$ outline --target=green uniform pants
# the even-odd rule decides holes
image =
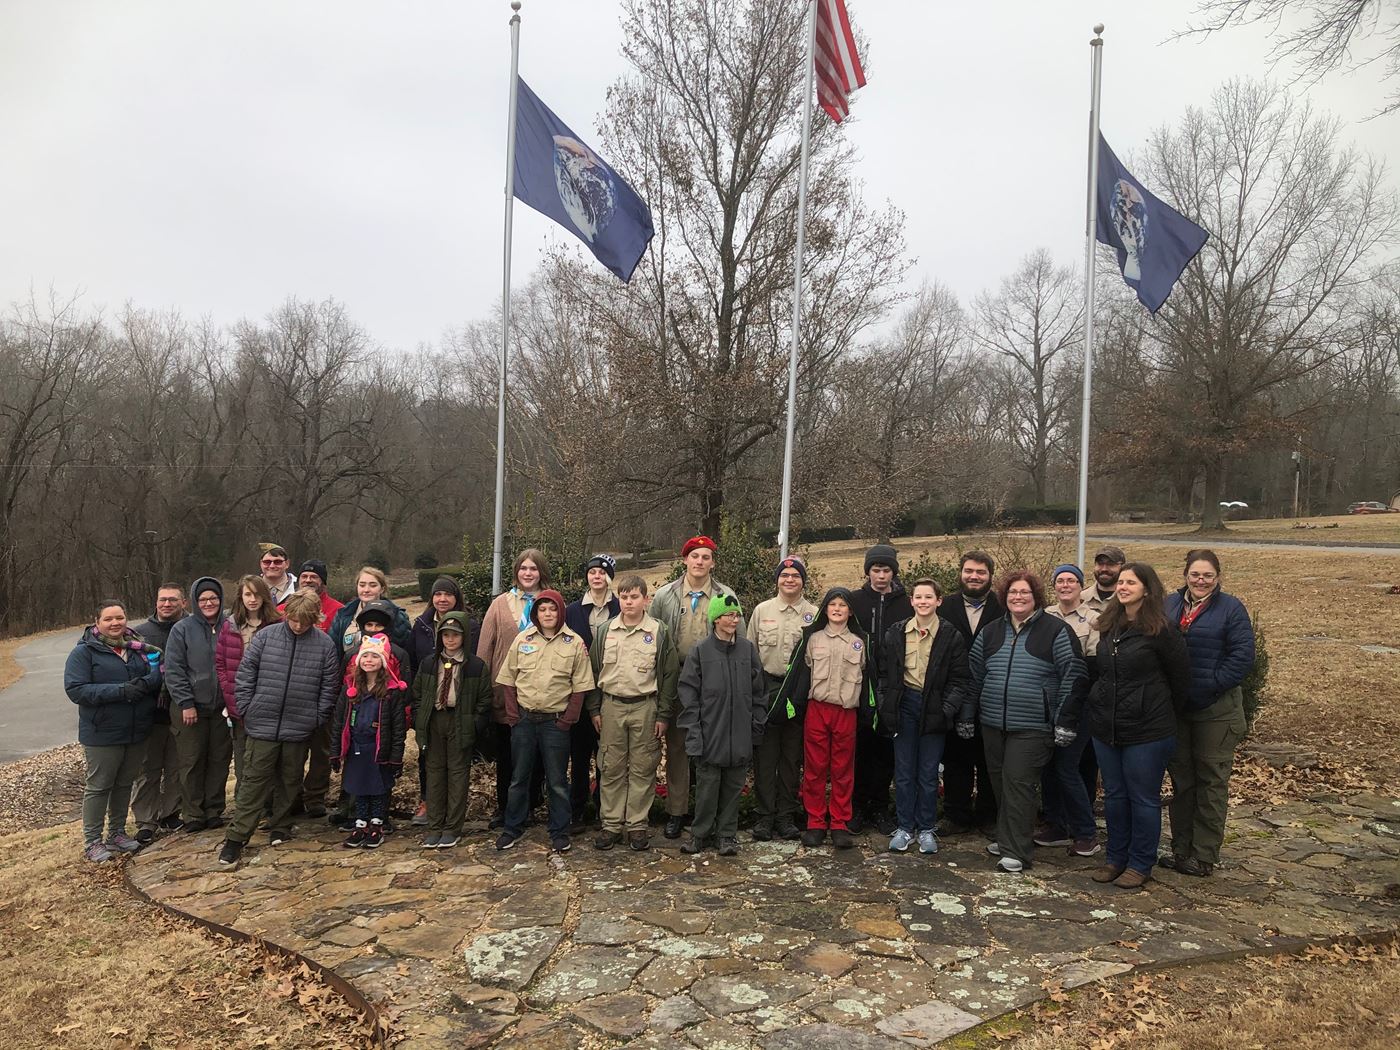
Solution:
[[[1173,855],[1213,865],[1219,863],[1228,806],[1228,785],[1232,770],[1234,751],[1247,732],[1242,690],[1237,686],[1221,696],[1209,707],[1178,718],[1176,750],[1168,766],[1173,786],[1173,797],[1169,807]]]
[[[141,769],[132,789],[131,810],[138,829],[155,831],[161,821],[180,814],[181,796],[178,781],[179,761],[174,737],[168,724],[155,723],[145,743]]]
[[[126,832],[126,821],[133,781],[140,769],[145,747],[144,742],[122,745],[84,746],[86,777],[82,806],[84,844],[102,840],[105,817],[108,836]]]
[[[330,723],[326,723],[317,727],[313,732],[308,742],[309,762],[301,790],[298,794],[305,808],[325,807],[331,779],[330,758],[332,748]]]
[[[470,754],[462,749],[458,734],[458,715],[453,709],[434,709],[430,716],[427,737],[429,746],[420,749],[419,762],[426,764],[426,800],[429,834],[460,835],[469,800],[469,776]]]
[[[178,763],[178,781],[180,788],[182,817],[185,822],[210,820],[222,814],[226,800],[226,787],[232,751],[232,736],[224,717],[218,713],[199,711],[194,725],[184,725],[182,709],[172,707],[170,732],[175,740]]]
[[[261,818],[269,798],[276,799],[268,825],[273,835],[290,832],[292,809],[300,786],[308,748],[307,741],[287,742],[264,741],[248,736],[244,746],[244,771],[237,787],[235,816],[225,836],[227,840],[242,843],[249,841]]]
[[[655,737],[656,698],[623,701],[604,696],[601,713],[602,725],[599,741],[599,801],[601,830],[614,833],[646,831],[652,802],[655,797],[655,779],[661,753],[661,741]]]
[[[1038,806],[1038,794],[1043,770],[1053,755],[1053,735],[1048,731],[1003,731],[984,724],[982,728],[986,760],[997,805],[997,839],[1002,855],[1013,857],[1028,866],[1033,860],[1034,846],[1032,837]]]
[[[696,843],[703,843],[712,833],[720,839],[733,839],[737,838],[739,801],[748,771],[748,766],[721,766],[695,759],[696,807],[691,832]]]
[[[799,808],[798,793],[800,785],[800,772],[804,749],[804,727],[801,719],[787,719],[780,710],[767,725],[754,753],[755,816],[760,819],[793,819]]]

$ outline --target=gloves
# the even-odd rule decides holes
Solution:
[[[1062,726],[1056,726],[1054,730],[1054,745],[1057,747],[1066,747],[1073,743],[1077,736],[1076,731]]]
[[[974,737],[976,728],[975,724],[971,722],[959,722],[956,726],[957,735],[962,739],[969,740]]]
[[[145,696],[147,692],[145,684],[143,679],[134,679],[126,682],[122,687],[121,691],[122,699],[127,702],[134,702]]]

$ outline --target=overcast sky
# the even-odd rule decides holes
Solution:
[[[493,309],[500,295],[505,118],[509,63],[509,0],[388,3],[363,0],[102,0],[8,0],[0,7],[0,303],[55,289],[108,312],[127,302],[228,322],[266,315],[288,295],[337,298],[385,346],[410,349]],[[1189,20],[1195,0],[1137,3],[1025,0],[973,5],[897,0],[848,0],[852,18],[869,41],[865,60],[869,84],[859,95],[849,127],[869,199],[891,201],[906,212],[911,286],[926,277],[944,281],[965,299],[994,284],[1031,248],[1045,246],[1066,263],[1082,266],[1090,36],[1094,21],[1106,21],[1102,127],[1121,158],[1231,75],[1268,75],[1264,32],[1242,29],[1204,41],[1170,41]],[[605,0],[524,0],[520,71],[544,101],[582,136],[592,138],[608,84],[625,71],[616,5]],[[1312,102],[1346,121],[1345,138],[1387,159],[1392,187],[1400,186],[1400,115],[1364,123],[1384,95],[1373,67],[1305,89]],[[515,284],[528,280],[543,245],[566,235],[529,208],[515,209]]]

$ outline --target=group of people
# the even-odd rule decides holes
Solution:
[[[1154,570],[1110,545],[1097,552],[1090,585],[1077,565],[1057,566],[1047,587],[1029,571],[996,576],[990,554],[964,553],[955,594],[926,577],[904,584],[894,547],[870,547],[859,588],[833,587],[813,605],[804,561],[787,556],[774,567],[775,594],[748,612],[716,574],[717,544],[697,535],[681,547],[682,575],[655,590],[602,553],[587,561],[585,593],[570,603],[553,587],[545,553],[527,548],[514,560],[510,584],[476,621],[453,578],[441,577],[416,622],[389,599],[384,573],[368,566],[357,575],[356,598],[343,607],[326,592],[327,566],[313,558],[291,576],[285,549],[264,543],[259,574],[240,578],[228,613],[218,579],[158,588],[155,616],[132,628],[123,602],[106,599],[67,662],[64,688],[77,707],[88,772],[83,811],[85,855],[95,861],[138,849],[162,829],[225,827],[219,860],[233,865],[263,820],[273,846],[289,837],[295,815],[325,816],[332,772],[341,772],[341,806],[331,819],[348,824],[347,848],[377,848],[391,827],[387,803],[402,768],[408,729],[416,738],[423,848],[453,848],[462,834],[473,754],[495,758],[495,848],[512,849],[545,797],[550,847],[563,852],[591,809],[597,818],[596,849],[650,848],[650,811],[664,770],[665,834],[692,855],[712,846],[725,856],[737,852],[739,796],[752,774],[756,840],[789,839],[846,849],[866,827],[888,835],[890,851],[936,853],[940,837],[984,830],[1002,871],[1028,868],[1039,845],[1091,857],[1101,852],[1093,805],[1102,779],[1107,850],[1094,879],[1136,889],[1160,862],[1188,875],[1209,875],[1220,856],[1233,751],[1246,732],[1241,685],[1255,662],[1252,624],[1241,602],[1221,589],[1220,560],[1208,549],[1188,553],[1182,589],[1168,595]],[[1172,778],[1170,854],[1159,858],[1163,774]],[[225,784],[231,762],[237,777],[234,816],[225,826]],[[126,835],[128,804],[138,824],[135,838]]]

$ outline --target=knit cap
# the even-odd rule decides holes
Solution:
[[[864,573],[868,574],[870,569],[874,565],[881,565],[889,567],[897,576],[899,571],[897,552],[893,546],[885,544],[878,544],[873,546],[867,551],[864,561]]]
[[[312,572],[318,576],[323,586],[329,582],[328,568],[325,562],[317,559],[307,559],[298,568],[298,576],[307,572]]]
[[[804,585],[808,582],[808,578],[807,569],[803,560],[799,557],[790,555],[779,562],[775,574],[775,580],[785,569],[795,569],[800,575]]]
[[[711,598],[708,608],[708,621],[713,624],[719,617],[728,613],[738,613],[742,615],[742,607],[737,598],[732,595],[718,594]]]
[[[610,579],[615,578],[616,570],[616,562],[614,556],[604,553],[596,553],[588,560],[584,567],[585,577],[589,569],[598,568],[603,568]]]
[[[1084,584],[1084,577],[1082,572],[1078,566],[1066,563],[1057,566],[1051,574],[1052,583],[1061,573],[1068,572],[1075,576],[1081,586]]]

